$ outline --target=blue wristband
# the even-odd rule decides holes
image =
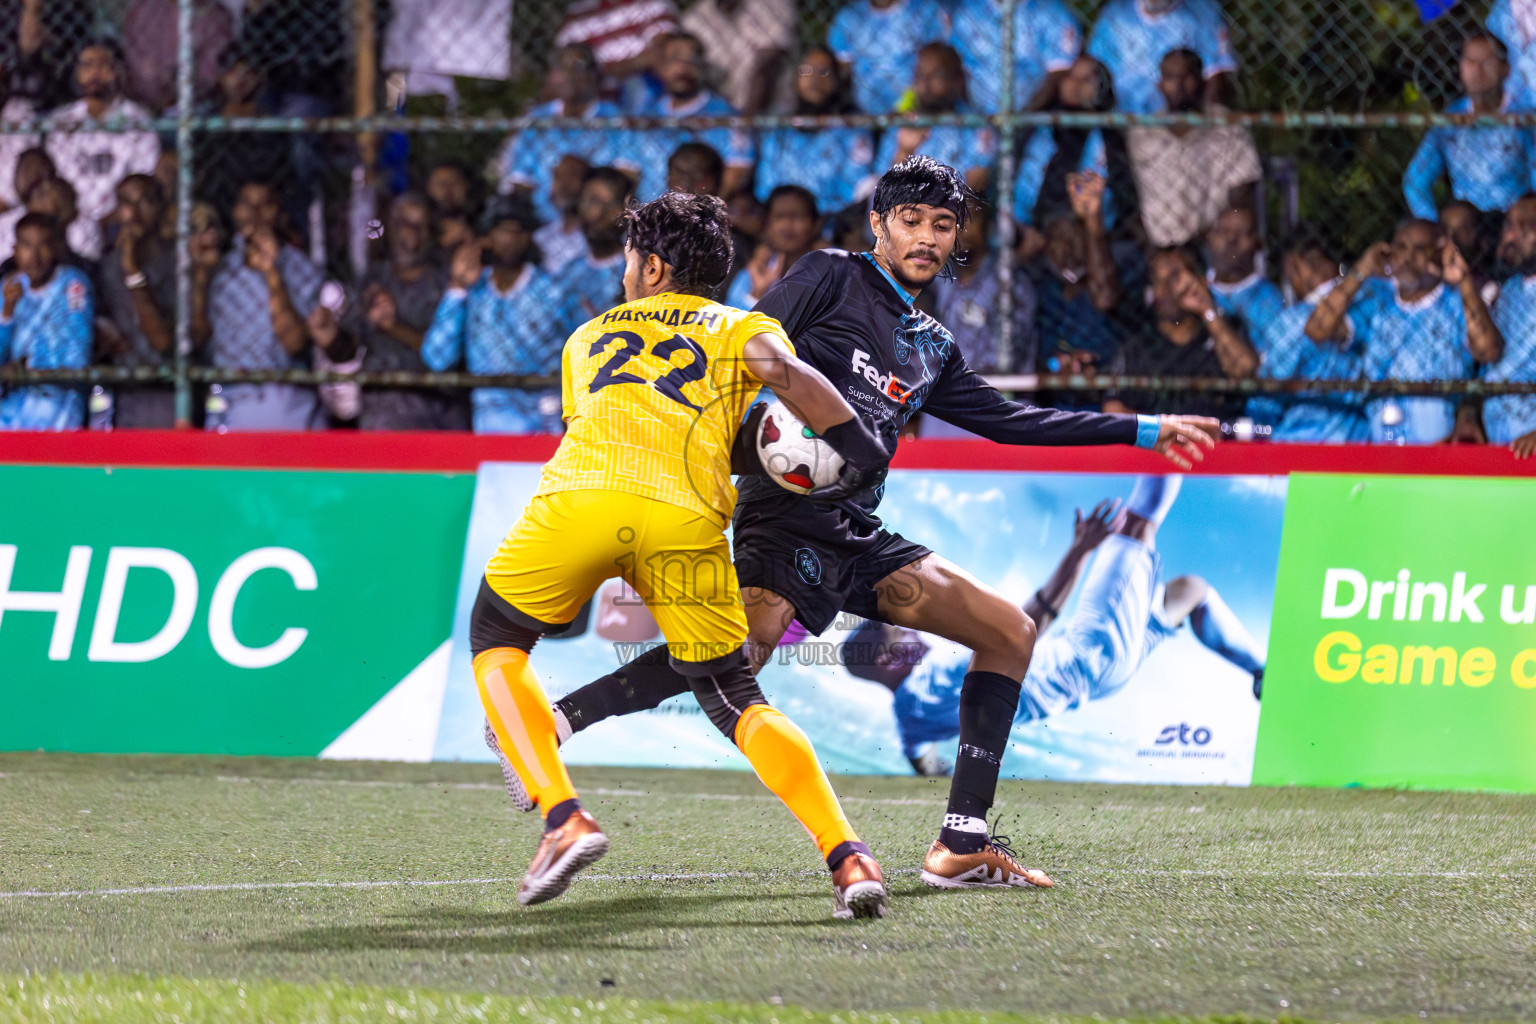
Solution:
[[[1136,448],[1154,449],[1161,433],[1160,417],[1154,415],[1139,414],[1135,417],[1137,421]]]

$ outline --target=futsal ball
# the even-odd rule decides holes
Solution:
[[[767,408],[758,425],[756,440],[757,453],[766,474],[787,490],[803,494],[836,481],[845,461],[830,445],[817,435],[781,403],[774,401],[767,404]]]

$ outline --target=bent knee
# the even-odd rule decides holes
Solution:
[[[974,648],[978,654],[983,653],[1013,664],[1017,664],[1021,673],[1027,665],[1032,654],[1036,638],[1036,626],[1034,620],[1019,607],[999,597],[992,602],[985,615],[986,637],[983,643]]]
[[[1180,622],[1204,601],[1210,589],[1208,582],[1200,576],[1191,574],[1176,577],[1166,583],[1164,595],[1164,614]]]

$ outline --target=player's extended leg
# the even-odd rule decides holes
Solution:
[[[929,555],[875,583],[881,617],[893,624],[932,633],[963,645],[974,652],[960,692],[958,711],[960,740],[944,824],[925,861],[923,880],[945,887],[988,885],[1050,886],[1050,879],[1041,872],[1023,867],[1003,844],[990,841],[985,817],[994,800],[1001,759],[1019,701],[1020,689],[1034,645],[1035,623],[1018,606],[938,555]]]
[[[545,831],[518,892],[523,904],[542,902],[563,893],[577,872],[606,853],[609,842],[580,802],[559,755],[555,724],[546,695],[527,659],[539,637],[569,622],[602,579],[615,574],[615,560],[626,546],[623,529],[614,534],[611,524],[633,515],[622,500],[594,491],[571,491],[535,497],[488,563],[471,615],[469,638],[478,693],[499,749],[526,792],[545,814]]]
[[[747,652],[748,623],[725,537],[705,519],[658,502],[638,563],[647,566],[632,583],[646,600],[668,640],[673,668],[683,676],[713,724],[740,749],[766,787],[781,799],[811,835],[834,877],[834,917],[883,917],[888,900],[878,865],[849,823],[806,735],[763,697]]]
[[[501,751],[534,802],[543,809],[545,825],[540,845],[519,889],[518,900],[525,905],[546,901],[562,893],[578,871],[607,853],[608,841],[590,814],[583,810],[559,754],[554,720],[544,690],[527,659],[543,630],[498,595],[484,580],[471,615],[470,637],[474,673],[482,704]]]
[[[1261,697],[1265,657],[1257,642],[1213,586],[1199,576],[1185,575],[1170,581],[1166,587],[1165,616],[1172,622],[1181,622],[1187,615],[1193,633],[1202,644],[1253,676],[1253,693],[1256,699]]]

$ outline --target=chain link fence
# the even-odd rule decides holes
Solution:
[[[644,200],[671,186],[724,192],[731,202],[740,269],[728,292],[736,301],[759,293],[808,245],[868,246],[867,195],[878,173],[907,152],[928,153],[957,167],[988,198],[959,275],[922,296],[976,365],[1064,407],[1186,408],[1276,425],[1297,403],[1363,410],[1371,393],[1518,393],[1508,374],[1479,383],[1477,317],[1463,302],[1466,357],[1372,366],[1327,355],[1327,326],[1340,348],[1391,295],[1380,276],[1330,326],[1295,303],[1393,232],[1410,210],[1436,212],[1457,194],[1473,201],[1443,216],[1487,305],[1510,272],[1496,246],[1503,212],[1533,181],[1526,59],[1536,68],[1536,6],[1524,0],[948,0],[683,0],[14,0],[0,11],[6,89],[0,150],[0,255],[21,259],[17,227],[29,211],[67,220],[62,258],[79,264],[93,300],[88,347],[18,329],[1,376],[13,406],[30,394],[70,426],[117,397],[101,424],[465,426],[495,403],[463,398],[470,382],[529,385],[530,407],[503,395],[484,429],[557,429],[543,390],[566,326],[603,299],[572,256],[597,262],[578,208],[593,166],[616,165]],[[442,296],[474,280],[462,243],[481,243],[499,294],[507,290],[488,231],[498,222],[536,227],[558,315],[535,319],[512,306],[444,341]],[[1502,103],[1470,127],[1455,105],[1482,73],[1468,40],[1487,32],[1509,45]],[[229,406],[311,401],[311,409],[242,422]],[[277,253],[249,254],[253,225],[271,230]],[[1438,161],[1416,158],[1429,130],[1442,133]],[[29,291],[6,316],[47,316]],[[1418,260],[1446,276],[1440,250]],[[1504,348],[1533,347],[1522,330]],[[1307,347],[1298,362],[1271,353]]]

